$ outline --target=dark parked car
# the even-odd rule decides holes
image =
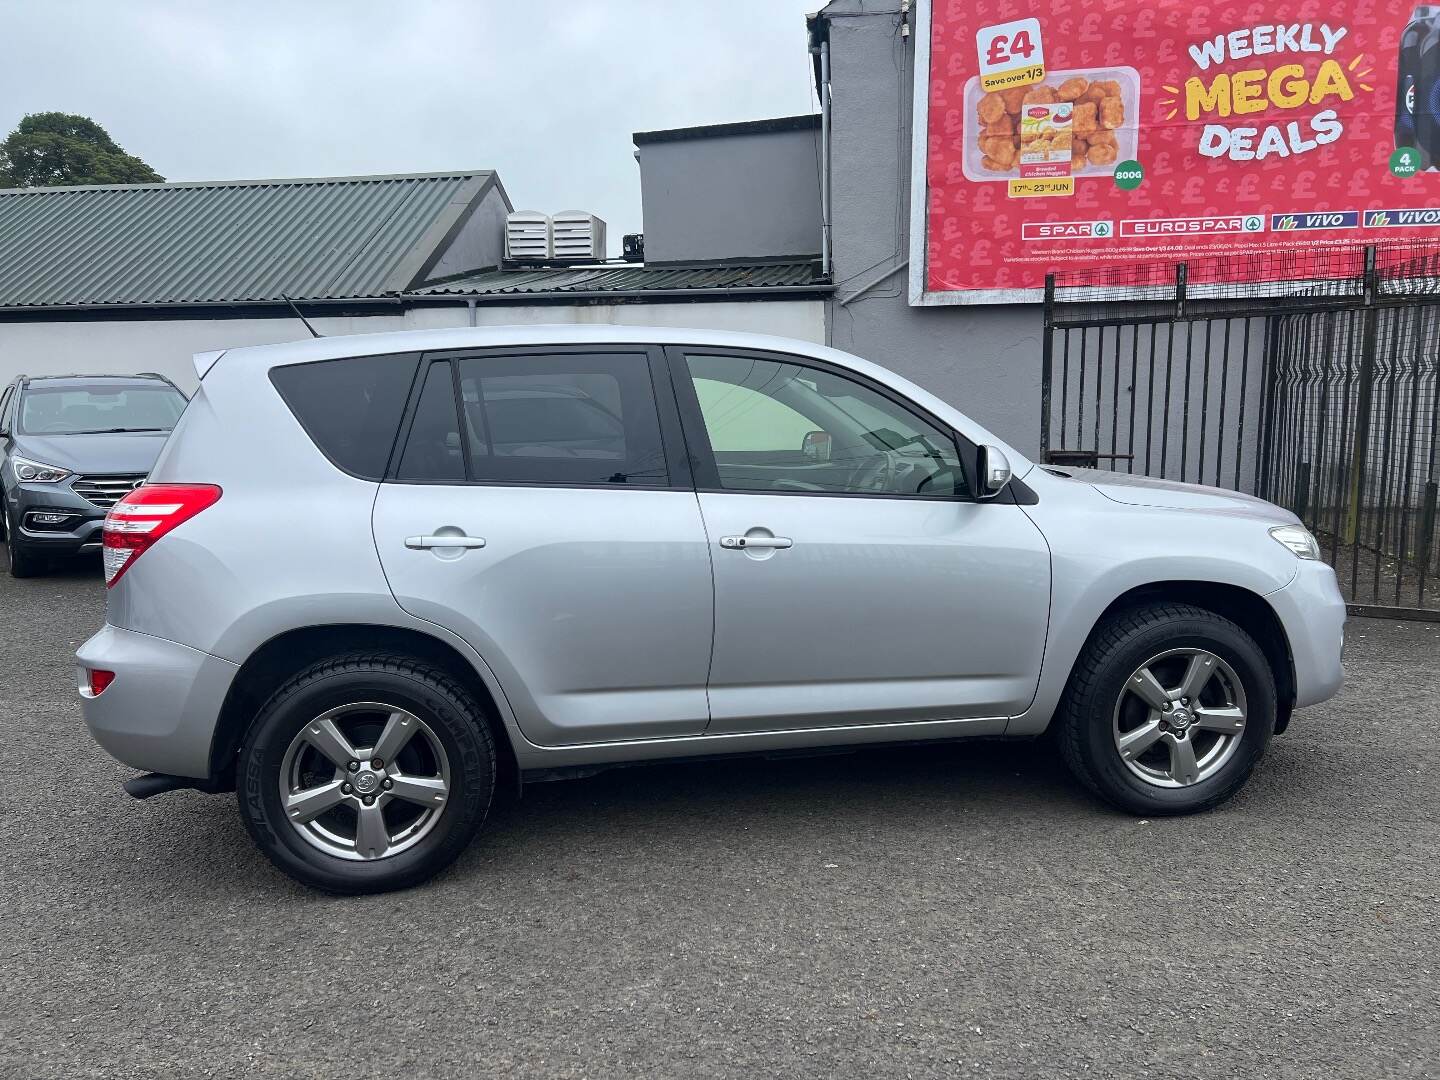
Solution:
[[[101,527],[108,508],[144,480],[186,404],[186,397],[163,375],[147,374],[131,376],[19,376],[0,393],[0,535],[5,537],[11,575],[22,578],[39,572],[51,557],[101,550]]]

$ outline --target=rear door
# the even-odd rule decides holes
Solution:
[[[708,724],[706,685],[712,636],[713,602],[710,557],[661,354],[641,346],[618,346],[465,352],[424,357],[390,476],[380,487],[373,514],[374,537],[393,593],[409,613],[445,627],[468,641],[493,668],[527,738],[541,746],[699,734]]]

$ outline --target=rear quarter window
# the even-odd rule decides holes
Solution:
[[[419,360],[416,354],[392,354],[320,361],[271,369],[270,381],[315,444],[334,465],[351,474],[367,480],[382,480],[396,440],[401,418]]]

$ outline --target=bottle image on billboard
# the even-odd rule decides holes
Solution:
[[[1411,25],[1416,25],[1421,11],[1429,11],[1432,17],[1424,24],[1427,28],[1418,47],[1416,62],[1415,108],[1416,146],[1420,152],[1420,168],[1427,171],[1440,163],[1440,17],[1440,8],[1432,7],[1416,8],[1416,18]]]
[[[1435,28],[1436,16],[1440,14],[1440,6],[1424,5],[1416,8],[1401,37],[1398,56],[1395,128],[1395,149],[1406,147],[1420,148],[1417,127],[1417,110],[1419,106],[1420,60],[1421,47],[1430,31]],[[1422,168],[1428,168],[1431,162],[1424,158],[1422,150]]]

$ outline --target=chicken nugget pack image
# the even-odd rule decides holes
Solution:
[[[1027,159],[1027,122],[1031,124],[1029,143],[1041,138],[1034,125],[1053,124],[1056,117],[1064,116],[1064,175],[1079,177],[1112,177],[1116,163],[1138,154],[1139,74],[1132,68],[1098,68],[1079,71],[1047,72],[1043,79],[1028,86],[987,91],[978,75],[966,85],[965,172],[972,181],[1018,179],[1039,174],[1025,171],[1026,165],[1044,165],[1045,176],[1059,176],[1062,171],[1049,168],[1059,163],[1059,139],[1046,139],[1055,159],[1039,162],[1034,148]],[[1075,139],[1088,141],[1096,131],[1114,132],[1117,140],[1100,153],[1074,153]],[[1008,133],[1012,147],[1007,152],[996,139]]]

